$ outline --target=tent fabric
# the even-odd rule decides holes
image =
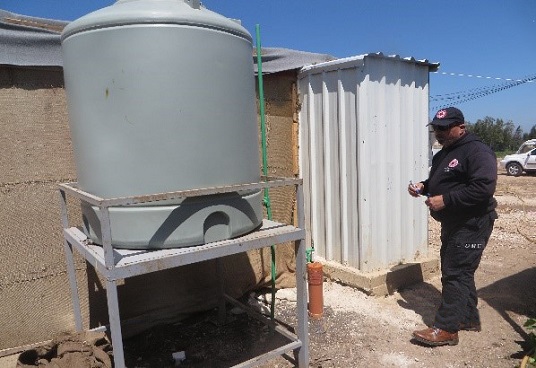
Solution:
[[[64,21],[32,17],[12,13],[0,9],[0,64],[13,66],[26,67],[32,66],[37,67],[54,66],[59,67],[63,66],[61,51],[61,32],[68,22]],[[301,68],[304,66],[336,59],[333,56],[280,48],[261,48],[263,75]],[[255,65],[254,70],[257,74],[257,64],[256,50],[253,48],[253,61]]]

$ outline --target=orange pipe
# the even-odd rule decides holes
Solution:
[[[309,313],[310,317],[314,319],[318,319],[322,317],[323,313],[323,271],[322,264],[318,262],[307,263],[308,282],[309,304],[308,302]]]

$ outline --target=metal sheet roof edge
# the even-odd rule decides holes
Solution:
[[[385,55],[380,52],[376,53],[372,53],[343,58],[331,61],[305,66],[299,72],[299,79],[309,74],[317,72],[324,72],[364,65],[365,58],[375,58],[394,59],[417,64],[429,67],[429,72],[434,72],[438,70],[440,64],[431,62],[426,59],[418,60],[412,57],[407,57],[403,58],[398,55]]]

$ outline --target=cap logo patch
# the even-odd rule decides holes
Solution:
[[[453,168],[457,166],[459,163],[457,159],[453,159],[448,165],[449,168]]]
[[[445,118],[447,115],[447,111],[444,109],[437,111],[436,117],[439,119]]]

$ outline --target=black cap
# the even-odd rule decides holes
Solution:
[[[458,109],[454,107],[448,107],[438,111],[435,115],[432,121],[428,125],[446,126],[457,123],[461,124],[465,123],[464,117],[462,112]]]

